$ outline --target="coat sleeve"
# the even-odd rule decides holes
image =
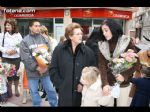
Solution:
[[[59,51],[59,46],[57,46],[53,52],[51,63],[50,70],[50,76],[53,83],[56,88],[59,88],[60,83],[61,85],[62,80],[61,75],[60,77],[59,66],[59,56],[60,54],[59,53],[60,49]]]
[[[89,66],[97,66],[96,61],[96,56],[95,56],[93,51],[89,48],[89,59],[88,57],[89,62]]]
[[[98,61],[100,62],[98,66],[101,73],[102,87],[106,85],[110,85],[109,84],[107,76],[107,63],[105,58],[100,51],[98,54]]]
[[[38,66],[36,61],[35,60],[32,56],[29,50],[29,48],[26,42],[24,41],[22,41],[20,45],[20,53],[21,59],[25,66],[25,68],[31,71],[35,71],[37,67]]]
[[[131,81],[131,83],[135,84],[136,86],[138,82],[138,78],[132,78]]]

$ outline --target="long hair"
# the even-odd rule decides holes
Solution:
[[[89,37],[86,41],[85,45],[92,49],[94,53],[96,60],[96,64],[98,67],[98,51],[99,53],[98,41],[102,40],[100,39],[102,36],[101,37],[102,33],[101,31],[100,33],[100,27],[95,27],[91,33]]]
[[[95,27],[91,33],[88,39],[86,40],[93,40],[97,41],[100,40],[100,35],[101,35],[100,31],[100,27]]]
[[[6,28],[6,24],[9,23],[12,27],[12,33],[11,31],[12,34],[20,32],[19,31],[17,25],[17,23],[15,19],[7,19],[4,24],[5,28],[4,33],[8,32],[7,31]]]
[[[106,41],[104,34],[103,36],[102,27],[103,25],[107,25],[109,28],[112,34],[112,38],[115,40],[118,40],[119,37],[123,35],[123,31],[121,25],[116,21],[112,19],[105,19],[102,23],[100,27],[100,33],[102,34],[100,38],[101,41]]]

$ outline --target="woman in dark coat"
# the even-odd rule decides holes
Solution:
[[[82,37],[83,35],[81,26],[77,23],[72,23],[68,25],[65,30],[65,36],[67,40],[63,43],[58,45],[55,49],[53,53],[51,66],[50,70],[51,78],[54,84],[54,85],[58,90],[59,106],[80,106],[81,104],[81,94],[82,86],[79,81],[80,79],[82,69],[87,66],[96,66],[96,62],[95,57],[93,51],[82,43]]]
[[[100,33],[100,27],[95,27],[91,33],[88,39],[87,39],[85,44],[92,49],[96,57],[97,66],[98,66],[98,62],[101,62],[99,61],[98,60],[98,53],[99,51],[98,42],[100,39],[100,35],[103,33]]]

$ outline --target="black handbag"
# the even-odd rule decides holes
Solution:
[[[4,43],[5,33],[4,34],[2,43],[2,47],[4,47]],[[2,57],[2,51],[0,51],[0,57]]]

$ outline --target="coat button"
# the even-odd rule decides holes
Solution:
[[[78,78],[79,77],[75,77],[76,81]]]
[[[79,63],[77,61],[76,65],[79,66]]]

